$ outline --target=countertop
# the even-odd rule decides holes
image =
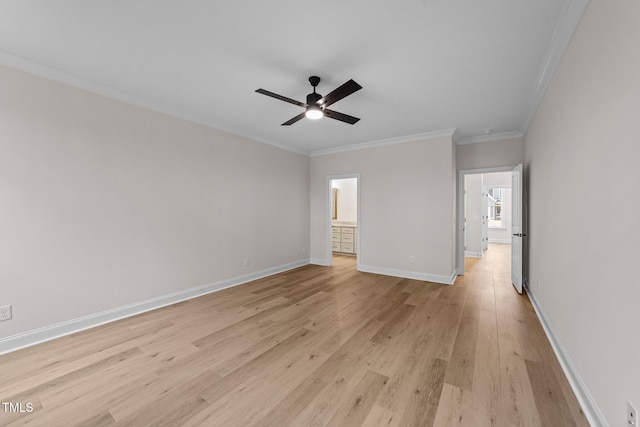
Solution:
[[[352,227],[357,227],[357,223],[354,221],[334,221],[336,220],[332,221],[332,226]]]

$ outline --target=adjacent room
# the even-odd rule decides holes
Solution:
[[[435,1],[311,3],[291,0],[219,2],[91,2],[6,1],[0,7],[0,426],[502,426],[634,426],[640,403],[639,289],[635,275],[640,229],[637,224],[640,144],[632,128],[640,115],[640,2],[631,0]]]

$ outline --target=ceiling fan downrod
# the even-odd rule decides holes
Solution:
[[[307,104],[309,105],[313,105],[317,103],[322,97],[320,94],[316,93],[316,87],[319,83],[321,79],[317,76],[312,76],[308,78],[310,83],[313,87],[313,93],[307,95]]]

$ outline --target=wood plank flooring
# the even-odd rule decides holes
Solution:
[[[335,256],[333,267],[307,266],[11,353],[0,357],[0,401],[33,405],[33,412],[10,412],[0,407],[0,426],[361,426],[587,426],[587,422],[563,374],[526,295],[518,295],[510,282],[510,245],[490,244],[483,260],[467,259],[465,275],[452,286],[357,272],[354,257]]]

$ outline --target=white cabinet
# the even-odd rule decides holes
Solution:
[[[332,229],[332,251],[335,252],[350,254],[356,254],[357,252],[356,244],[357,238],[357,227],[333,226]]]
[[[354,245],[351,243],[342,243],[341,246],[341,252],[346,253],[355,253],[354,249]]]

